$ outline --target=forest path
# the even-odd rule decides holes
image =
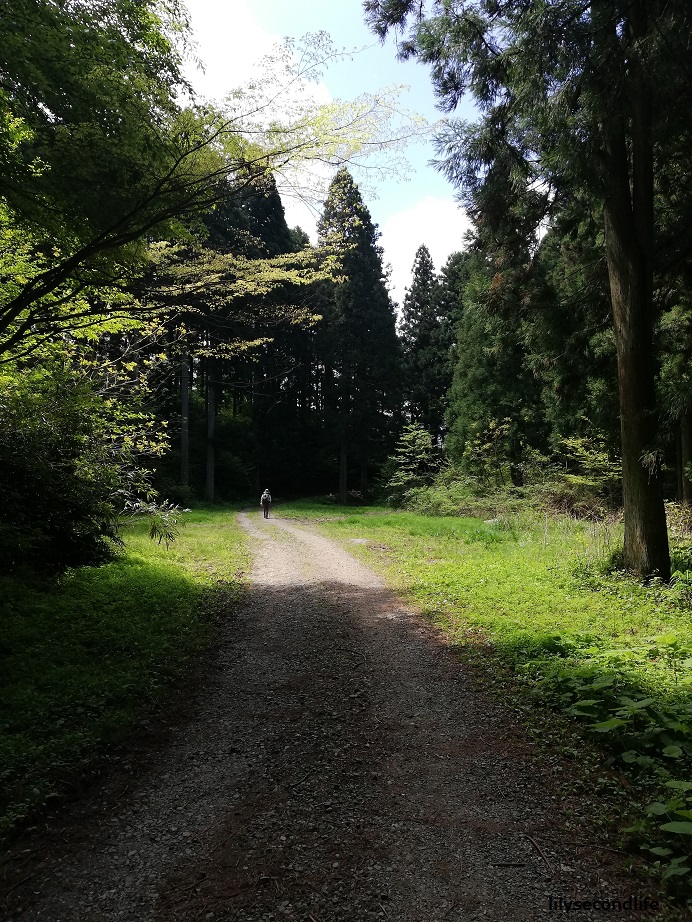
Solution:
[[[148,767],[117,796],[108,790],[94,793],[68,849],[45,857],[22,899],[25,909],[6,918],[60,922],[164,922],[176,920],[342,922],[428,922],[486,920],[517,922],[551,916],[549,900],[614,896],[617,888],[603,879],[597,852],[579,862],[564,830],[554,791],[511,712],[479,692],[438,634],[404,606],[380,578],[337,544],[305,526],[253,514],[240,517],[255,546],[251,588],[240,612],[220,627],[219,653],[194,712],[150,757]],[[570,919],[593,919],[593,912],[571,910]]]

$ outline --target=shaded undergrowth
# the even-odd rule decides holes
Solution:
[[[121,741],[205,641],[210,612],[221,593],[225,604],[238,592],[247,557],[243,537],[230,512],[195,512],[186,514],[186,522],[177,541],[168,549],[149,540],[145,523],[133,527],[126,536],[126,553],[106,565],[70,571],[51,581],[0,578],[0,810],[0,838],[34,816],[47,803],[66,794],[87,764],[108,745]]]

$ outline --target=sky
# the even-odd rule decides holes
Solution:
[[[298,38],[309,32],[327,31],[338,48],[362,49],[349,60],[340,61],[327,70],[315,92],[319,100],[352,99],[361,92],[373,92],[384,86],[406,84],[408,88],[401,96],[401,105],[433,122],[440,118],[426,67],[412,61],[398,62],[393,40],[381,45],[365,26],[360,0],[186,0],[196,43],[196,54],[205,67],[203,72],[189,64],[187,74],[199,95],[220,101],[231,88],[245,84],[254,64],[286,37]],[[468,219],[455,200],[453,187],[427,162],[435,155],[430,139],[411,144],[405,153],[410,169],[407,175],[396,175],[368,187],[366,175],[353,170],[355,182],[365,183],[363,198],[380,230],[385,263],[391,266],[390,287],[394,300],[401,304],[410,279],[415,252],[420,244],[426,243],[438,271],[450,253],[463,248],[463,238],[469,227]],[[288,226],[299,225],[316,241],[316,213],[295,198],[283,197]],[[454,114],[471,119],[471,108]]]

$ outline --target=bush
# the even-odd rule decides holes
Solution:
[[[420,514],[440,516],[459,515],[466,513],[474,506],[478,492],[477,484],[472,478],[457,474],[457,479],[446,482],[440,478],[432,485],[411,490],[406,496],[403,505],[406,509]]]
[[[199,495],[192,485],[181,485],[175,478],[166,471],[165,473],[157,472],[154,481],[157,493],[166,500],[183,507],[188,507],[199,501]],[[181,457],[178,452],[177,457]]]
[[[406,426],[399,440],[394,454],[387,459],[381,472],[379,491],[385,500],[391,504],[398,504],[405,500],[411,491],[417,490],[432,483],[440,469],[441,460],[439,451],[433,444],[430,434],[424,429],[416,424],[411,424]]]
[[[149,515],[156,511],[152,504],[155,494],[139,461],[143,456],[161,451],[167,440],[155,431],[151,418],[136,405],[101,397],[87,374],[66,355],[47,356],[44,368],[14,367],[0,375],[0,489],[4,498],[0,508],[0,566],[6,573],[24,568],[49,571],[106,562],[121,543],[118,535],[121,515],[126,508]]]
[[[578,518],[601,520],[611,517],[621,500],[620,483],[621,472],[619,460],[611,457],[603,446],[594,439],[575,438],[562,441],[558,455],[551,459],[526,446],[522,447],[522,462],[516,467],[521,475],[514,478],[521,481],[521,485],[514,484],[509,474],[509,462],[496,443],[500,445],[503,430],[500,425],[492,429],[496,439],[469,443],[469,449],[459,466],[450,465],[434,475],[427,472],[425,477],[412,477],[405,465],[397,464],[397,456],[390,458],[386,470],[390,491],[385,494],[388,501],[405,509],[428,515],[474,515],[486,518],[509,513],[545,510],[562,513]]]
[[[613,458],[599,440],[584,438],[569,438],[562,441],[559,453],[559,466],[553,465],[553,476],[545,483],[542,491],[547,505],[560,512],[583,518],[605,518],[621,501],[621,468],[619,459]]]
[[[117,466],[104,452],[95,417],[94,396],[86,382],[78,383],[65,369],[53,368],[53,374],[33,372],[0,379],[0,480],[4,500],[0,512],[0,563],[6,571],[25,565],[39,565],[49,569],[88,563],[99,563],[109,558],[117,541],[117,521],[110,498],[118,486]]]

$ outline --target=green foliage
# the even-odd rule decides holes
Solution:
[[[563,439],[543,487],[542,493],[549,506],[562,512],[582,517],[604,517],[617,508],[621,500],[621,466],[618,458],[614,458],[604,445],[602,440],[596,437],[573,437]]]
[[[482,431],[478,431],[480,423],[472,424],[469,428],[461,460],[464,466],[485,488],[506,486],[510,478],[510,468],[512,451],[512,420],[508,417],[501,421],[490,419]]]
[[[22,374],[15,378],[4,375],[0,383],[0,482],[3,486],[3,503],[0,512],[0,559],[5,571],[27,564],[51,568],[101,562],[109,558],[117,541],[117,510],[111,501],[119,486],[117,462],[110,456],[104,434],[105,419],[98,417],[98,401],[86,381],[79,382],[66,370],[56,366],[48,374],[40,372]]]
[[[404,298],[399,326],[402,349],[402,374],[405,407],[410,419],[427,430],[434,439],[439,439],[444,427],[446,396],[452,378],[452,331],[447,316],[441,313],[440,283],[436,277],[431,256],[426,246],[422,244],[417,250],[412,272],[412,280]]]
[[[121,313],[143,315],[147,306],[130,298],[122,303],[108,294],[124,288],[144,270],[147,239],[187,240],[200,226],[200,216],[216,204],[236,200],[236,217],[243,212],[249,187],[266,186],[267,222],[271,224],[273,173],[277,170],[292,187],[314,197],[316,189],[306,190],[294,170],[309,161],[336,164],[394,150],[420,130],[417,118],[405,116],[396,105],[396,88],[346,103],[315,104],[308,88],[330,62],[340,57],[324,33],[306,37],[300,45],[288,40],[260,64],[256,76],[227,95],[222,109],[189,102],[190,89],[181,75],[188,26],[184,9],[176,0],[121,0],[49,4],[20,0],[0,25],[1,108],[8,111],[0,124],[0,177],[3,181],[3,237],[10,237],[19,264],[11,270],[0,294],[0,353],[13,353],[37,336],[50,337]],[[379,166],[385,175],[397,166],[391,160]],[[237,227],[239,239],[258,228]],[[77,310],[64,307],[86,293]],[[285,233],[285,248],[295,248],[289,234]]]
[[[146,517],[148,521],[150,539],[160,544],[164,543],[167,550],[179,534],[179,529],[181,510],[168,499],[160,503],[138,500],[126,502],[121,516],[128,516],[132,518]]]
[[[692,379],[690,359],[692,355],[692,303],[690,299],[692,292],[692,270],[688,270],[685,277],[679,279],[675,290],[667,292],[668,304],[659,319],[659,339],[661,350],[661,365],[658,380],[658,392],[664,411],[665,432],[675,449],[675,460],[678,473],[678,498],[689,505],[692,488],[692,470],[690,466],[692,449]]]
[[[198,356],[232,358],[248,350],[265,346],[280,325],[311,325],[317,320],[314,305],[315,294],[311,287],[334,277],[334,263],[328,260],[319,265],[315,251],[310,249],[268,257],[239,255],[206,247],[173,245],[163,242],[150,247],[151,271],[150,284],[146,291],[146,298],[163,312],[173,314],[179,323],[179,340],[186,343],[188,350]]]
[[[603,254],[602,213],[581,198],[566,204],[541,242],[533,262],[531,275],[524,288],[529,307],[522,317],[522,337],[527,347],[527,365],[540,383],[543,407],[550,430],[550,447],[554,448],[565,437],[592,437],[595,431],[612,451],[619,445],[619,420],[615,337],[612,328],[607,267]]]
[[[680,890],[678,878],[689,873],[690,847],[687,837],[692,831],[689,790],[692,784],[674,778],[689,777],[692,770],[692,703],[688,694],[692,681],[692,643],[682,644],[678,636],[664,635],[639,646],[602,652],[587,648],[580,656],[575,649],[563,653],[564,659],[553,664],[542,661],[526,664],[525,669],[533,691],[540,699],[585,724],[588,731],[603,737],[602,744],[620,769],[634,775],[649,794],[655,790],[666,802],[655,801],[645,808],[644,817],[628,830],[644,841],[640,848],[654,856],[652,869],[670,889]],[[660,662],[669,668],[677,688],[685,688],[683,693],[667,699],[653,686],[650,694],[642,693],[641,686],[632,685],[632,674],[621,665],[641,657]],[[676,796],[670,797],[670,789],[678,791]]]
[[[536,378],[529,372],[519,330],[521,293],[512,273],[491,277],[487,267],[476,257],[461,297],[461,318],[458,324],[454,374],[449,397],[447,447],[452,461],[465,463],[472,474],[497,487],[509,480],[517,486],[523,483],[523,466],[527,448],[545,444],[543,413]]]
[[[550,3],[539,0],[480,0],[420,3],[365,0],[367,24],[382,39],[392,30],[398,34],[400,53],[429,66],[432,83],[441,107],[451,114],[467,92],[473,96],[478,114],[474,124],[450,117],[442,123],[438,138],[439,166],[459,190],[477,223],[485,248],[494,254],[516,250],[533,238],[540,221],[547,213],[553,215],[586,191],[591,202],[604,202],[603,179],[615,165],[603,163],[599,152],[614,139],[607,133],[616,121],[621,126],[623,146],[632,127],[627,120],[638,103],[638,92],[650,93],[653,105],[653,141],[660,159],[662,219],[668,208],[679,218],[689,205],[690,171],[669,163],[689,142],[689,127],[679,101],[685,86],[684,66],[690,11],[686,0],[653,0],[643,5],[619,6],[616,2],[583,3],[578,0]],[[645,72],[644,87],[630,78],[634,45],[639,64]],[[681,182],[679,190],[674,189],[669,172]]]
[[[527,0],[455,0],[419,3],[365,0],[367,23],[382,38],[394,30],[401,53],[430,66],[432,82],[441,107],[451,114],[467,93],[475,101],[477,116],[474,123],[451,117],[443,121],[437,140],[438,166],[455,187],[475,224],[474,244],[492,278],[490,292],[504,323],[495,329],[485,315],[473,319],[465,309],[460,322],[460,344],[468,344],[457,371],[458,385],[451,401],[450,424],[453,459],[462,456],[468,423],[510,417],[504,406],[488,411],[473,405],[484,392],[472,376],[484,348],[499,358],[480,375],[492,400],[495,381],[501,379],[500,401],[527,370],[529,352],[534,370],[549,361],[544,380],[558,390],[558,413],[550,413],[558,436],[583,435],[583,428],[566,426],[564,415],[595,417],[596,413],[581,413],[574,403],[591,404],[605,421],[615,422],[613,395],[620,397],[625,535],[622,558],[634,572],[669,574],[655,385],[653,320],[659,307],[689,281],[690,248],[682,217],[692,209],[692,172],[689,168],[690,127],[679,100],[687,94],[684,64],[688,57],[691,8],[687,0],[652,0],[634,3]],[[565,219],[557,239],[567,244],[556,273],[534,256],[544,229]],[[517,416],[533,405],[531,381],[524,379],[516,396]],[[613,362],[613,340],[617,346],[618,388],[613,377],[602,390],[601,371]],[[522,309],[533,301],[544,305],[534,319]],[[608,299],[612,310],[612,333],[604,333]],[[568,260],[577,253],[573,280],[567,279]],[[569,254],[570,229],[579,242]],[[545,349],[554,330],[558,348]],[[640,282],[632,284],[631,267],[636,265]],[[545,336],[540,317],[551,313]],[[594,281],[598,287],[586,291],[580,283]],[[522,331],[522,312],[530,316]],[[600,353],[593,371],[589,361]]]
[[[136,271],[142,255],[141,238],[156,225],[166,225],[188,206],[200,173],[213,171],[220,163],[217,154],[191,162],[190,152],[203,132],[200,113],[183,115],[176,98],[186,90],[181,71],[186,17],[175,0],[144,0],[135,4],[125,0],[49,4],[18,0],[0,23],[0,69],[3,74],[2,100],[15,126],[22,125],[23,141],[0,148],[0,175],[3,191],[3,231],[13,237],[13,249],[20,249],[27,271],[16,268],[5,275],[0,297],[0,353],[11,352],[30,338],[80,326],[88,318],[105,319],[123,307],[107,293]],[[85,291],[92,296],[75,306]]]
[[[122,741],[137,719],[141,719],[206,638],[206,616],[218,608],[225,610],[238,597],[240,576],[248,562],[243,533],[234,522],[232,509],[210,513],[201,511],[185,515],[186,528],[172,549],[150,542],[144,522],[133,526],[126,538],[127,553],[105,566],[68,572],[53,582],[39,583],[4,577],[0,580],[2,635],[0,654],[0,832],[1,838],[36,814],[44,804],[71,791],[77,771],[85,778],[94,755],[107,753],[107,746]]]
[[[241,192],[218,203],[202,218],[208,233],[206,244],[215,251],[242,256],[259,258],[268,256],[272,257],[291,252],[298,252],[310,244],[309,238],[298,227],[291,231],[286,224],[284,210],[273,174],[261,175]]]
[[[397,445],[395,452],[385,463],[382,474],[383,489],[390,502],[400,503],[410,491],[431,484],[441,465],[440,451],[434,446],[430,432],[418,425],[413,424],[405,427]]]
[[[149,344],[149,362],[162,342],[168,358],[192,360],[190,371],[211,408],[208,423],[213,430],[215,398],[222,404],[228,380],[233,416],[246,419],[246,452],[213,441],[225,495],[237,495],[252,483],[254,468],[290,441],[293,461],[307,443],[321,445],[321,418],[310,426],[297,410],[312,402],[312,369],[299,376],[295,369],[312,356],[310,337],[296,334],[317,321],[315,283],[334,279],[333,260],[325,250],[317,257],[301,231],[287,228],[273,172],[311,198],[321,190],[302,186],[293,169],[307,162],[339,164],[378,152],[390,156],[421,124],[397,108],[394,87],[349,103],[316,104],[310,88],[328,64],[342,56],[324,33],[285,43],[264,59],[243,87],[231,89],[220,108],[194,102],[181,70],[187,51],[187,13],[177,0],[84,0],[55,4],[19,0],[1,21],[0,174],[4,196],[0,202],[0,353],[11,367],[8,376],[40,376],[57,341],[74,354],[87,347],[108,367],[128,361],[134,320],[157,318],[159,340]],[[141,461],[145,454],[161,454],[166,438],[155,439],[152,406],[176,423],[174,372],[159,355],[156,385],[144,397],[136,376],[147,377],[139,357],[134,360],[129,394],[110,380],[88,387],[95,380],[93,355],[72,364],[83,417],[73,429],[54,406],[42,416],[38,397],[33,408],[47,424],[40,451],[2,472],[4,479],[29,471],[52,485],[32,508],[23,482],[11,488],[15,510],[2,529],[10,566],[43,559],[50,567],[97,560],[116,542],[120,511],[150,515],[154,537],[167,541],[175,534],[175,509],[157,505]],[[292,409],[277,439],[269,416],[282,380],[285,405]],[[356,403],[355,428],[371,413],[377,383]],[[60,455],[66,490],[47,457]],[[356,294],[383,296],[392,315],[384,284]],[[398,167],[392,159],[376,168],[386,173]],[[81,545],[72,547],[80,530],[85,531]],[[31,363],[16,373],[15,361]],[[57,559],[41,552],[50,545]]]
[[[479,485],[475,479],[456,469],[450,468],[434,481],[432,485],[411,490],[407,495],[403,504],[406,509],[422,515],[441,516],[449,516],[473,514],[478,507]]]
[[[394,309],[386,287],[381,248],[377,242],[379,234],[363,201],[359,189],[346,169],[340,169],[333,179],[318,227],[321,247],[337,256],[340,266],[340,280],[327,287],[323,304],[324,321],[318,330],[320,357],[327,370],[323,390],[326,396],[327,425],[337,435],[334,440],[342,453],[348,445],[363,473],[373,461],[382,460],[395,432],[400,400],[400,346],[396,335]]]
[[[521,444],[521,462],[517,469],[512,454],[512,420],[492,420],[485,430],[479,432],[472,428],[460,463],[451,465],[440,472],[428,486],[411,490],[402,502],[407,508],[431,514],[495,514],[493,509],[503,507],[517,511],[522,508],[540,511],[562,512],[579,518],[602,519],[616,515],[621,498],[621,473],[619,460],[607,450],[602,439],[596,436],[565,438],[550,456]]]
[[[6,571],[28,566],[49,571],[109,560],[119,543],[120,515],[124,512],[150,516],[154,533],[168,540],[173,537],[175,510],[168,506],[157,509],[144,460],[162,453],[167,445],[166,433],[142,407],[140,389],[142,385],[136,365],[125,358],[110,362],[81,346],[43,352],[43,366],[6,366],[0,378],[0,483],[4,492],[0,513],[0,562]]]
[[[208,233],[201,244],[191,242],[181,247],[162,242],[152,247],[153,266],[146,298],[174,312],[175,331],[169,348],[176,361],[169,371],[168,389],[159,411],[175,421],[180,409],[176,374],[185,363],[189,398],[188,483],[198,496],[209,494],[207,454],[213,449],[215,498],[229,500],[254,493],[256,470],[272,483],[272,490],[300,488],[314,470],[322,465],[320,409],[303,410],[307,395],[320,371],[314,351],[314,332],[322,289],[335,278],[335,259],[308,246],[295,247],[273,179],[249,186],[241,200],[230,198],[204,217]],[[179,489],[181,455],[176,452],[159,465],[156,486],[167,495],[188,503],[190,494]],[[214,391],[214,437],[208,442],[210,386]]]
[[[146,188],[146,171],[159,172],[166,166],[165,145],[156,140],[156,131],[164,132],[176,110],[174,94],[183,88],[181,36],[186,28],[183,10],[174,0],[142,0],[136,4],[125,0],[77,0],[69,4],[50,4],[19,0],[6,9],[0,27],[0,69],[3,74],[3,109],[9,113],[9,124],[15,135],[22,125],[23,143],[6,145],[0,155],[0,176],[5,196],[13,209],[34,226],[50,231],[60,246],[72,235],[88,239],[95,227],[106,227],[128,207],[136,203]]]

